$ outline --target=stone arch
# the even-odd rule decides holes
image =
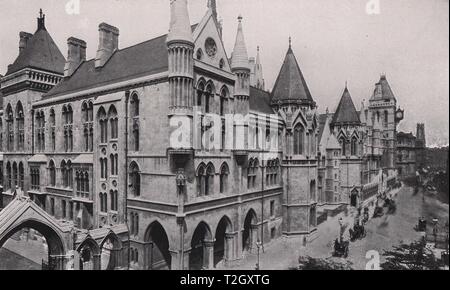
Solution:
[[[139,164],[135,161],[130,162],[129,171],[129,180],[130,182],[129,187],[131,188],[131,192],[135,197],[139,197],[141,194],[141,173]]]
[[[170,251],[170,241],[166,231],[162,225],[159,221],[155,221],[149,225],[146,231],[144,241],[145,239],[145,245],[146,269],[153,270],[171,270],[171,265],[172,259]]]
[[[29,218],[19,222],[18,225],[13,226],[10,230],[0,233],[0,249],[7,242],[9,238],[19,231],[26,228],[33,229],[37,231],[42,235],[43,235],[47,243],[48,249],[48,261],[49,269],[54,270],[63,270],[65,261],[63,257],[66,253],[66,249],[64,241],[58,230],[51,225],[37,218]]]
[[[111,230],[104,238],[100,243],[101,265],[100,268],[103,270],[114,270],[122,265],[122,260],[121,253],[122,255],[123,246],[121,241],[116,234]]]
[[[234,236],[233,229],[233,225],[230,218],[225,215],[219,222],[216,228],[215,234],[214,251],[214,266],[216,266],[222,261],[226,262],[232,260],[233,256],[234,247],[233,246],[233,240]]]
[[[258,240],[258,220],[256,212],[253,208],[250,208],[245,216],[242,232],[242,247],[243,251],[250,251],[256,247],[256,243]]]
[[[79,252],[80,260],[80,270],[100,270],[100,254],[101,252],[100,247],[95,240],[91,236],[87,236],[80,244],[77,248],[77,252]]]
[[[213,265],[213,251],[214,243],[212,234],[211,230],[209,226],[206,222],[202,221],[198,225],[193,233],[191,241],[191,251],[189,255],[189,269],[192,270],[210,269]]]

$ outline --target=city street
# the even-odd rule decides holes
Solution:
[[[448,220],[449,212],[448,204],[443,203],[434,195],[420,191],[415,194],[413,188],[403,186],[394,198],[397,203],[397,212],[393,215],[385,215],[380,218],[370,220],[366,225],[367,237],[350,244],[349,255],[348,259],[332,258],[342,262],[349,261],[354,270],[364,270],[367,262],[366,254],[370,249],[380,252],[381,264],[383,261],[382,252],[403,242],[408,243],[420,238],[421,234],[413,230],[420,216],[424,216],[429,222],[434,217],[438,218],[442,226]],[[267,246],[260,258],[261,270],[270,269],[281,270],[296,267],[299,256],[310,256],[316,258],[330,258],[332,254],[333,241],[339,236],[339,227],[338,220],[341,216],[350,227],[353,222],[354,212],[350,209],[347,215],[342,213],[320,225],[318,231],[316,239],[306,247],[301,247],[301,238],[282,238]],[[257,261],[257,255],[251,254],[242,262],[227,269],[254,269]],[[348,227],[345,233],[348,237]]]

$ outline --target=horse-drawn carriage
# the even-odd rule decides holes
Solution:
[[[377,205],[374,210],[373,218],[375,218],[382,217],[384,214],[383,208],[382,207]]]
[[[394,214],[396,212],[397,206],[396,208],[396,203],[393,199],[387,198],[385,201],[385,207],[387,207],[387,214]]]
[[[415,227],[415,230],[419,232],[426,232],[427,226],[427,222],[425,218],[424,217],[420,217],[418,221],[418,223]]]
[[[366,237],[366,231],[364,226],[359,224],[360,223],[355,223],[355,226],[354,224],[353,229],[349,229],[350,239],[353,242],[357,240],[358,239],[362,239]]]
[[[345,241],[341,238],[342,239],[336,239],[334,243],[334,248],[333,257],[347,258],[348,257],[349,249],[349,241]]]

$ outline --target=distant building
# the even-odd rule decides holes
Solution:
[[[398,173],[401,178],[411,177],[415,176],[417,168],[416,152],[417,150],[416,137],[411,133],[398,132],[397,137],[397,156],[396,154],[397,162],[396,160]]]

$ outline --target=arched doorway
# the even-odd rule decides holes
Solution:
[[[169,249],[169,241],[166,232],[162,226],[159,222],[153,222],[149,227],[146,234],[146,240],[147,265],[147,269],[152,270],[171,270],[171,255]]]
[[[64,259],[65,251],[63,240],[54,229],[44,223],[34,220],[27,220],[6,233],[7,234],[0,233],[0,249],[7,243],[9,239],[15,236],[23,230],[29,233],[31,228],[37,232],[37,238],[32,240],[38,243],[43,242],[45,248],[42,252],[43,258],[39,261],[35,260],[40,263],[37,267],[48,270],[63,270],[65,261]],[[33,251],[37,244],[30,244],[27,247],[25,242],[24,244],[24,248],[20,256],[27,257],[27,251]],[[42,237],[40,241],[38,237]],[[22,243],[18,244],[22,246]],[[19,267],[24,264],[20,264]]]
[[[251,251],[254,247],[258,239],[257,236],[258,233],[257,216],[254,210],[252,208],[247,214],[244,223],[244,227],[242,237],[242,247],[243,251]]]
[[[215,235],[214,250],[214,268],[223,261],[228,261],[232,259],[233,243],[232,228],[232,224],[229,218],[225,216],[220,221],[217,227]]]
[[[111,233],[107,235],[100,245],[101,253],[100,259],[101,261],[101,270],[114,270],[122,265],[121,257],[122,251],[122,246],[121,242],[115,234],[111,232]]]
[[[212,235],[209,227],[205,222],[201,222],[197,227],[193,235],[191,242],[191,251],[189,255],[189,270],[194,270],[211,269],[213,262],[213,251],[214,243],[212,240]]]
[[[80,270],[100,270],[100,248],[96,242],[91,238],[86,238],[80,245],[77,250],[79,254],[79,260],[80,258],[79,264]]]
[[[357,207],[358,203],[358,192],[355,188],[351,193],[351,201],[350,203],[352,207]]]

